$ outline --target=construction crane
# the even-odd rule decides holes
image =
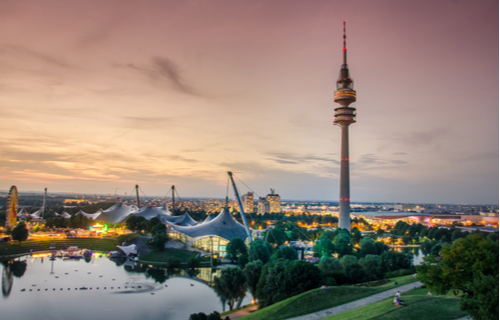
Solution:
[[[248,225],[243,207],[237,188],[233,179],[233,175],[231,171],[227,171],[228,174],[232,183],[234,190],[235,196],[237,200],[242,218],[248,238],[250,243],[252,243],[252,237],[251,232]]]
[[[115,192],[119,189],[127,189],[125,188],[110,188],[114,190],[114,195],[117,196],[118,196],[117,192]]]

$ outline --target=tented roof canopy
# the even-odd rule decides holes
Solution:
[[[166,216],[170,216],[170,212],[165,209],[165,207],[151,207],[150,205],[146,205],[131,213],[131,215],[140,216],[144,217],[148,220],[152,219],[152,218],[160,216],[159,218],[161,219],[161,217]]]
[[[108,224],[114,224],[119,223],[126,220],[126,218],[134,211],[138,209],[134,206],[128,206],[122,203],[118,203],[107,209],[101,212],[98,218],[98,220],[102,221]]]
[[[131,244],[133,245],[125,246],[117,246],[118,251],[122,252],[127,256],[131,255],[132,254],[137,254],[137,248],[135,244]]]
[[[130,215],[141,216],[149,220],[155,217],[158,217],[162,223],[168,222],[179,225],[188,226],[196,225],[197,223],[187,212],[179,216],[172,216],[170,212],[164,207],[152,207],[147,205],[130,214]]]
[[[169,222],[176,225],[183,226],[193,226],[199,224],[187,213],[185,213],[179,216],[162,216],[161,218],[163,223],[165,223]]]
[[[82,210],[81,210],[76,214],[81,214],[86,217],[89,218],[96,220],[103,211],[102,209],[99,209],[96,213],[92,214],[87,213]]]
[[[193,226],[178,226],[169,222],[168,227],[173,229],[192,238],[199,238],[211,236],[218,236],[227,240],[230,240],[237,237],[244,240],[248,237],[244,226],[235,220],[229,211],[228,207],[226,205],[218,216],[207,222]]]

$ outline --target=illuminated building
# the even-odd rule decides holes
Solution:
[[[270,213],[277,213],[281,212],[281,199],[279,195],[275,193],[275,189],[270,189],[271,191],[271,193],[266,196],[266,199],[269,204],[269,207]]]
[[[258,213],[259,215],[263,215],[270,212],[270,208],[269,203],[266,198],[262,197],[259,197],[258,206]]]
[[[95,236],[104,235],[108,232],[108,225],[106,224],[102,225],[98,223],[97,224],[90,226],[89,229],[91,235],[97,235]]]
[[[350,192],[349,169],[349,151],[348,128],[350,124],[355,123],[356,109],[349,105],[356,101],[356,93],[353,89],[353,82],[349,74],[347,62],[346,34],[345,31],[345,22],[344,20],[343,51],[343,63],[341,67],[339,79],[337,81],[336,87],[337,89],[334,94],[334,101],[340,105],[340,107],[335,108],[335,113],[334,124],[341,128],[341,150],[340,173],[340,187],[339,210],[339,228],[344,228],[350,231]]]
[[[243,195],[242,196],[242,200],[245,212],[246,213],[252,213],[254,209],[254,196],[253,192],[249,192]]]
[[[234,238],[238,238],[249,241],[245,226],[236,221],[231,214],[227,205],[226,205],[219,214],[219,215],[194,226],[179,226],[169,222],[167,222],[167,232],[170,238],[182,241],[188,246],[192,246],[217,255],[225,256],[226,252],[226,247],[230,240]]]

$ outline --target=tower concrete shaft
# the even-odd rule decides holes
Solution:
[[[341,127],[341,151],[340,174],[340,187],[339,210],[339,228],[344,228],[350,231],[350,186],[349,163],[349,146],[348,131],[349,125],[344,123]]]
[[[353,90],[353,82],[350,76],[347,64],[347,51],[346,44],[345,21],[343,22],[344,30],[343,63],[340,71],[340,75],[337,84],[337,89],[334,94],[334,101],[341,106],[335,109],[334,125],[335,124],[341,127],[341,150],[340,183],[339,212],[339,228],[344,228],[350,231],[350,194],[349,161],[349,143],[348,128],[350,124],[355,123],[356,109],[349,105],[356,101],[356,91]]]

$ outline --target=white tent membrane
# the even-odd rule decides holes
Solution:
[[[82,210],[81,210],[76,214],[81,214],[86,217],[91,219],[96,220],[103,211],[102,209],[99,209],[96,213],[92,214],[87,213]]]
[[[197,223],[187,212],[179,216],[172,216],[170,212],[165,206],[159,207],[153,207],[149,205],[146,205],[136,211],[131,213],[130,215],[141,216],[148,220],[150,220],[155,217],[158,217],[162,223],[168,222],[179,225],[188,226],[196,225]]]
[[[138,209],[134,206],[129,206],[122,203],[117,203],[111,207],[106,210],[102,211],[97,219],[109,224],[114,224],[119,223],[125,221],[128,216],[133,212]]]
[[[38,210],[32,214],[28,214],[33,218],[35,219],[39,219],[41,218],[40,215],[42,212],[40,208],[39,210]]]
[[[203,224],[209,222],[214,219],[217,215],[214,213],[209,213],[203,222],[202,222]]]
[[[125,246],[117,246],[117,249],[121,252],[122,252],[127,256],[131,255],[132,254],[137,254],[137,248],[135,244],[131,244],[133,245]]]
[[[196,239],[211,236],[218,236],[227,240],[230,240],[236,237],[240,238],[243,240],[247,239],[247,233],[245,227],[234,219],[227,206],[224,207],[219,215],[211,220],[194,226],[178,226],[170,222],[167,222],[167,226],[170,230],[174,230],[191,238]]]

